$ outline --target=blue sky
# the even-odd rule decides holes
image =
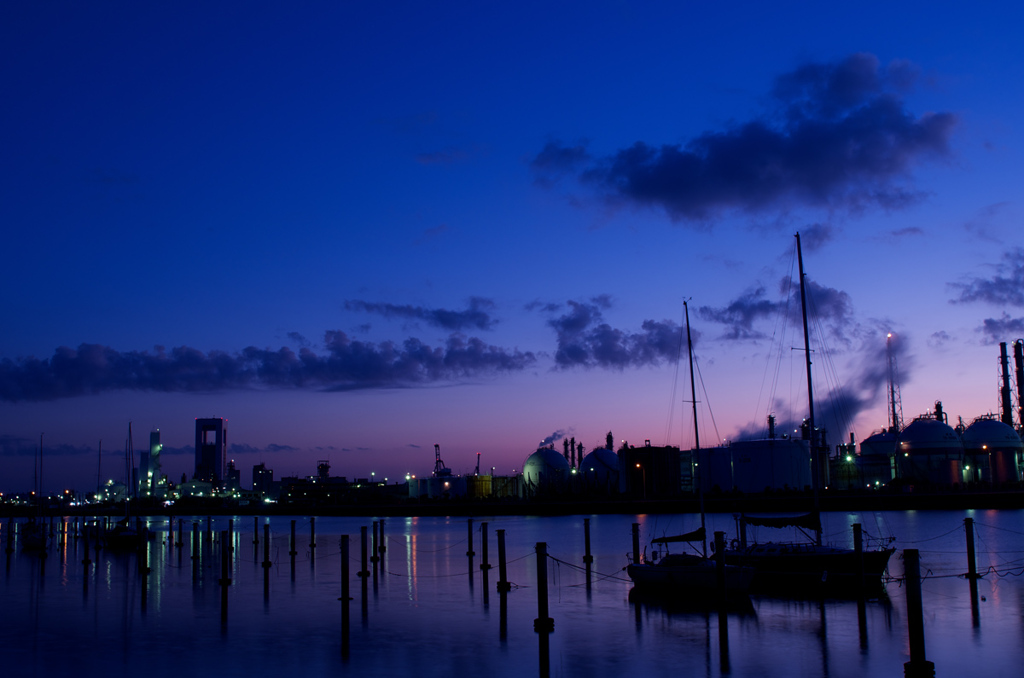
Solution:
[[[106,4],[10,2],[0,8],[0,208],[8,255],[0,272],[0,487],[28,490],[40,432],[47,452],[46,489],[91,489],[97,474],[97,444],[103,439],[103,475],[118,477],[129,420],[140,448],[153,426],[161,429],[173,478],[190,472],[194,418],[224,416],[244,482],[252,465],[264,460],[279,475],[313,474],[317,459],[329,459],[334,473],[351,477],[430,473],[434,442],[457,473],[480,465],[511,473],[541,440],[571,435],[593,450],[609,431],[633,443],[690,445],[686,370],[675,368],[683,298],[687,298],[706,392],[701,398],[702,443],[757,429],[771,410],[783,421],[802,417],[802,366],[778,328],[799,230],[836,381],[816,375],[821,402],[837,387],[857,398],[845,421],[829,425],[835,442],[885,426],[885,398],[877,380],[888,331],[897,334],[904,415],[909,420],[941,400],[952,417],[970,419],[997,409],[998,343],[1024,337],[1024,244],[1021,237],[1021,9],[1006,4],[902,3],[736,3],[714,7],[687,3],[401,3],[248,3]]]

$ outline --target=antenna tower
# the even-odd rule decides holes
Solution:
[[[889,431],[897,435],[903,429],[903,420],[902,405],[899,386],[899,377],[895,352],[892,345],[893,335],[889,332],[886,345],[887,353],[888,391],[889,419]]]

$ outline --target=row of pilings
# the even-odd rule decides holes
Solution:
[[[99,561],[100,552],[117,527],[109,517],[81,518],[50,518],[46,521],[16,522],[10,517],[3,529],[8,571],[19,541],[26,551],[32,530],[45,532],[49,542],[36,551],[43,569],[51,545],[64,552],[72,541],[82,540],[83,589],[88,593],[90,568]],[[214,533],[212,516],[205,519],[205,530],[201,520],[168,518],[166,544],[171,554],[176,552],[180,563],[188,539],[193,581],[202,579],[202,564],[214,559],[214,546],[219,543],[219,579],[222,624],[227,625],[229,613],[229,591],[235,552],[235,521],[229,519],[227,529]],[[907,678],[929,678],[934,675],[934,664],[926,659],[919,550],[903,549],[904,577],[902,581],[906,597],[910,659],[903,667]],[[386,558],[385,520],[375,520],[360,527],[359,569],[356,574],[362,588],[362,614],[365,622],[369,587],[375,589]],[[550,558],[546,542],[536,542],[537,615],[533,625],[539,639],[540,676],[549,675],[549,637],[556,627],[549,610],[547,568]],[[341,563],[341,647],[343,658],[350,654],[351,563],[351,535],[343,534],[339,540]],[[495,588],[500,597],[500,633],[503,640],[507,633],[507,595],[513,590],[507,575],[505,529],[496,530],[498,561],[498,580]],[[254,516],[252,536],[254,555],[259,556],[262,544],[263,594],[269,601],[272,561],[270,526]],[[150,573],[150,546],[154,537],[145,521],[136,518],[134,549],[130,543],[126,549],[135,551],[137,568],[145,589]],[[978,578],[974,541],[974,520],[964,519],[968,571],[963,576],[969,581],[972,615],[978,624]],[[729,604],[725,597],[723,561],[718,561],[719,602],[719,643],[723,673],[728,671],[728,627],[725,616]],[[488,602],[489,545],[487,521],[479,524],[484,601]],[[593,576],[589,518],[584,518],[584,568],[588,591]],[[291,575],[294,582],[298,546],[297,521],[291,519],[287,552]],[[470,587],[473,579],[475,519],[467,519],[467,535]],[[310,516],[308,549],[311,564],[315,562],[316,518]],[[639,524],[633,523],[633,562],[640,561]],[[858,598],[858,615],[863,633],[866,625],[863,592]],[[725,549],[725,532],[715,532],[715,553]],[[862,549],[861,525],[853,525],[855,550]]]

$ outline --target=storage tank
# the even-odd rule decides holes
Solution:
[[[522,474],[526,486],[531,492],[546,491],[561,491],[566,487],[570,473],[570,465],[563,455],[552,448],[539,448],[524,461]]]
[[[1024,445],[1015,430],[992,415],[976,418],[964,431],[961,437],[964,451],[964,482],[987,482],[997,485],[1020,480],[1019,461]]]
[[[939,486],[951,486],[963,481],[963,445],[955,430],[946,424],[942,419],[941,403],[937,403],[935,414],[924,415],[915,419],[900,432],[897,461],[900,478],[910,484],[916,483]]]
[[[609,492],[618,492],[620,481],[620,467],[618,455],[610,449],[604,448],[598,448],[586,455],[582,461],[580,469],[586,489],[605,490]]]
[[[860,453],[856,462],[861,471],[865,484],[870,487],[878,487],[886,484],[894,478],[895,457],[897,446],[897,437],[891,430],[882,430],[867,437],[860,444]]]

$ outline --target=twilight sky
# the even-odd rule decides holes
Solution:
[[[191,473],[195,417],[227,417],[230,452],[248,485],[252,465],[264,461],[279,476],[313,474],[319,458],[346,477],[429,475],[435,442],[455,473],[471,473],[480,451],[482,468],[510,474],[541,441],[573,436],[592,451],[610,431],[633,444],[693,445],[685,351],[678,367],[684,298],[688,300],[700,372],[701,444],[760,433],[769,411],[784,423],[805,417],[805,385],[791,289],[799,230],[821,342],[814,341],[818,419],[836,443],[886,425],[885,336],[895,333],[905,420],[942,402],[953,423],[998,410],[998,343],[1024,337],[1024,288],[1022,84],[1024,10],[1011,3],[674,3],[87,3],[14,1],[0,5],[0,212],[6,256],[0,270],[0,491],[29,490],[41,432],[44,440],[44,490],[94,489],[98,475],[120,479],[129,421],[137,451],[159,427],[171,478]]]

